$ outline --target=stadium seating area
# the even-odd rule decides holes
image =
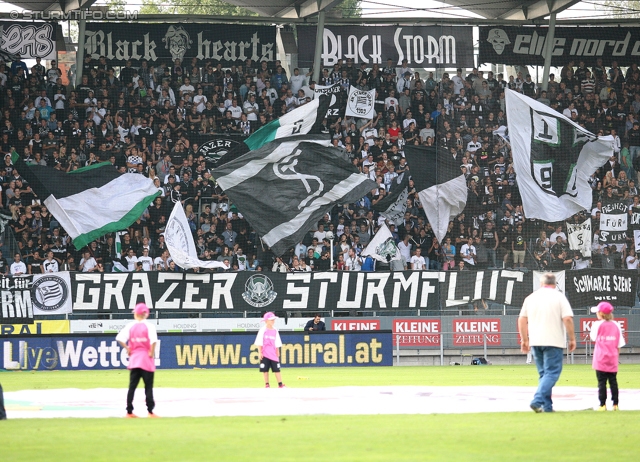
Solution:
[[[243,139],[262,125],[315,98],[312,74],[296,69],[288,76],[279,62],[241,63],[226,69],[216,62],[196,60],[136,68],[129,65],[114,70],[103,60],[85,59],[81,84],[74,88],[64,87],[56,62],[29,68],[21,61],[0,64],[1,150],[5,161],[0,167],[2,209],[14,232],[20,255],[30,273],[48,271],[43,263],[51,250],[60,270],[109,271],[120,261],[129,271],[150,270],[182,271],[171,262],[162,235],[171,207],[178,201],[183,203],[201,260],[229,260],[233,270],[266,271],[309,271],[330,269],[328,230],[335,234],[334,265],[337,270],[358,270],[364,263],[356,258],[384,220],[371,207],[388,193],[393,179],[408,169],[402,151],[407,144],[437,145],[443,156],[453,156],[468,179],[469,196],[465,212],[452,221],[443,245],[435,245],[433,233],[411,184],[405,217],[391,229],[409,269],[422,269],[412,258],[419,247],[428,269],[453,269],[465,265],[477,268],[510,267],[526,269],[637,268],[632,234],[628,242],[607,246],[599,243],[597,226],[603,203],[623,200],[630,206],[640,206],[635,172],[640,170],[640,72],[635,65],[626,70],[600,63],[588,69],[584,64],[564,66],[559,75],[551,76],[546,93],[527,75],[495,75],[477,70],[445,74],[437,81],[432,72],[401,67],[358,66],[348,60],[322,71],[318,85],[340,84],[344,90],[338,102],[345,106],[348,86],[377,91],[374,120],[334,117],[327,119],[322,130],[351,155],[354,164],[380,186],[358,202],[334,209],[305,239],[278,262],[216,184],[211,161],[198,147],[210,139]],[[519,91],[566,115],[595,133],[614,135],[616,157],[592,176],[593,208],[573,217],[577,224],[590,215],[595,221],[592,258],[568,249],[564,223],[548,223],[524,217],[508,140],[493,133],[506,123],[504,88]],[[91,243],[87,253],[76,251],[66,233],[36,197],[11,161],[12,153],[28,162],[67,172],[100,162],[111,162],[118,171],[138,173],[154,180],[162,194],[121,237],[121,254],[112,235]],[[468,238],[472,238],[473,255],[469,254]]]

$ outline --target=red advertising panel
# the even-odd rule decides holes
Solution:
[[[398,344],[398,340],[400,346],[440,346],[441,321],[437,319],[393,319],[393,343],[394,347]]]
[[[590,333],[592,324],[598,319],[595,316],[587,318],[580,318],[579,331],[580,329],[580,342],[585,343],[590,340]],[[613,321],[618,323],[622,331],[625,342],[627,342],[627,318],[615,318]]]
[[[501,318],[470,319],[461,318],[453,320],[454,345],[469,346],[479,346],[484,345],[485,337],[487,345],[495,346],[501,344]]]
[[[332,330],[347,331],[361,331],[380,330],[380,321],[371,319],[372,320],[354,319],[345,319],[337,320],[332,320],[331,328]]]

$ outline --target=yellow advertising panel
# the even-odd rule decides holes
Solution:
[[[0,336],[19,335],[29,335],[52,334],[66,334],[70,333],[70,322],[67,320],[44,320],[40,321],[34,321],[34,324],[0,324]]]

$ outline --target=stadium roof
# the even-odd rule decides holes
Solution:
[[[94,4],[96,0],[61,0],[57,1],[43,0],[28,0],[26,1],[5,1],[5,3],[9,3],[24,9],[32,11],[60,11],[67,12],[83,8],[87,8]]]
[[[441,0],[448,4],[474,13],[487,19],[520,20],[528,20],[541,19],[553,12],[559,12],[580,2],[580,0],[522,0],[518,1],[506,0]],[[225,0],[226,2],[257,13],[261,16],[275,18],[304,18],[315,15],[320,11],[328,9],[340,3],[343,0],[270,0],[264,3],[253,0]],[[62,11],[67,12],[82,8],[87,8],[94,4],[96,0],[61,0],[57,1],[43,0],[31,0],[21,1],[17,0],[7,2],[27,10],[36,11]],[[421,5],[415,4],[410,6],[418,7]]]

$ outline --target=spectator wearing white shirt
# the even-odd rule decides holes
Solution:
[[[421,248],[417,248],[415,253],[413,257],[411,257],[411,269],[414,270],[422,270],[426,269],[426,263],[425,259],[421,254]]]
[[[134,251],[132,248],[128,249],[128,253],[125,259],[127,263],[127,270],[130,272],[136,271],[138,260],[137,256],[136,256]]]
[[[405,259],[406,263],[411,261],[411,251],[412,245],[409,241],[410,237],[407,233],[404,238],[398,245],[398,249]]]
[[[153,260],[149,255],[149,249],[147,248],[143,248],[142,251],[142,256],[138,257],[137,261],[138,263],[142,263],[142,267],[143,271],[152,271],[153,269],[154,264]]]
[[[54,255],[52,251],[48,251],[47,254],[47,258],[43,263],[43,269],[44,273],[51,273],[58,272],[59,270],[59,266],[57,261],[54,257]]]
[[[92,257],[89,251],[85,250],[83,253],[83,257],[80,261],[78,268],[83,272],[93,272],[99,270],[98,265],[94,257]]]
[[[293,74],[290,79],[290,87],[294,95],[297,95],[299,90],[304,86],[306,79],[305,75],[300,75],[300,72],[298,68],[295,68]]]
[[[10,274],[13,276],[19,276],[27,274],[27,268],[25,264],[21,259],[21,253],[16,252],[14,256],[14,261],[10,267]]]
[[[470,265],[475,266],[476,249],[473,243],[473,239],[469,237],[467,244],[462,245],[460,253],[465,263]]]
[[[360,257],[356,253],[355,249],[350,248],[348,252],[348,256],[345,260],[345,269],[348,271],[359,271],[361,268],[361,264]]]

